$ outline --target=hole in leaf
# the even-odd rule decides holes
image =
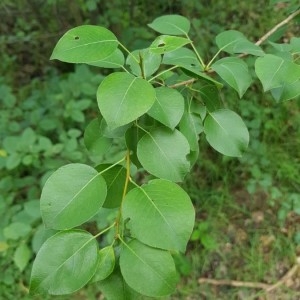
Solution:
[[[79,40],[79,36],[75,36],[74,38],[75,40]]]
[[[159,47],[164,47],[166,44],[162,42],[163,43],[159,43],[158,46]]]
[[[197,64],[191,63],[191,67],[195,67],[196,65]]]

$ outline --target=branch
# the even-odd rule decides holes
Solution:
[[[176,88],[184,85],[185,86],[190,84],[196,81],[197,80],[193,78],[185,81],[184,81],[171,85],[167,86],[170,88]]]
[[[265,41],[275,32],[281,27],[288,23],[289,22],[298,15],[300,14],[300,10],[298,10],[296,11],[290,15],[285,19],[276,25],[259,39],[259,40],[254,44],[259,46],[260,45]],[[168,86],[168,87],[172,88],[176,88],[181,86],[185,86],[192,83],[196,81],[196,79],[192,79],[188,80],[181,82]],[[241,58],[247,56],[247,54],[240,54],[241,55],[237,56]]]
[[[290,21],[294,18],[299,14],[300,14],[300,10],[298,10],[296,11],[290,15],[285,19],[281,22],[279,23],[275,26],[258,40],[255,44],[259,46],[261,44],[265,41],[275,32],[281,27],[288,23]]]
[[[200,278],[198,281],[198,283],[206,283],[218,286],[221,285],[226,285],[236,287],[245,287],[259,289],[266,289],[270,287],[268,284],[261,283],[257,282],[247,282],[231,280],[219,280],[204,278]]]
[[[218,280],[206,278],[202,278],[198,279],[198,283],[202,284],[203,283],[211,284],[216,286],[225,285],[236,287],[244,287],[258,289],[262,289],[266,291],[266,292],[270,292],[276,289],[287,281],[296,273],[300,266],[300,261],[298,258],[297,261],[295,265],[279,280],[274,284],[271,284],[273,285],[257,282],[247,282],[231,280]]]

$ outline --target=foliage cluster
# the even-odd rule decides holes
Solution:
[[[175,182],[181,182],[198,159],[198,142],[200,133],[214,149],[227,156],[240,157],[248,146],[249,133],[242,119],[235,113],[222,105],[218,91],[224,86],[220,79],[236,91],[241,99],[253,81],[247,66],[241,58],[245,55],[256,56],[253,70],[266,92],[270,91],[276,101],[284,101],[299,97],[300,69],[297,63],[299,48],[299,38],[293,37],[289,44],[272,44],[273,50],[269,55],[257,44],[250,42],[241,32],[234,30],[223,31],[215,37],[218,50],[211,60],[205,63],[189,36],[190,26],[189,20],[179,15],[168,15],[157,18],[147,26],[161,34],[146,48],[130,52],[107,28],[88,25],[84,25],[70,29],[58,42],[50,58],[72,63],[84,63],[103,68],[122,69],[108,75],[100,84],[97,91],[97,101],[102,117],[92,121],[85,131],[85,145],[93,156],[107,154],[116,139],[124,138],[122,148],[126,151],[118,162],[103,165],[96,157],[94,168],[84,164],[69,164],[55,171],[46,182],[41,197],[41,214],[46,227],[60,231],[45,242],[38,253],[33,266],[30,285],[32,293],[68,294],[76,291],[90,281],[100,281],[100,286],[107,298],[137,298],[139,294],[154,297],[170,295],[175,289],[177,279],[172,253],[184,253],[194,224],[194,211],[188,195]],[[107,228],[93,235],[86,231],[75,229],[99,212],[102,207],[117,208],[115,219]],[[99,250],[95,239],[113,228],[116,232],[109,244]],[[133,167],[146,171],[157,179],[147,180],[141,186],[132,174]],[[221,51],[231,55],[217,60]],[[210,74],[216,72],[220,80]],[[126,59],[121,50],[128,54]]]
[[[21,1],[12,2],[3,0],[0,5],[9,21],[3,23],[7,28],[3,27],[5,34],[0,37],[2,58],[1,71],[7,75],[1,79],[1,142],[7,140],[1,146],[0,156],[1,174],[0,232],[1,268],[3,277],[0,281],[1,297],[8,299],[18,297],[17,293],[26,293],[29,268],[33,256],[47,236],[43,229],[38,208],[39,191],[50,174],[57,168],[66,163],[77,162],[91,163],[83,145],[83,130],[87,121],[95,116],[96,105],[94,99],[94,91],[104,77],[91,72],[85,67],[79,66],[72,75],[62,76],[46,68],[48,58],[40,53],[49,53],[57,38],[57,34],[50,34],[59,31],[64,32],[67,28],[84,23],[98,23],[110,28],[128,45],[134,49],[146,47],[149,39],[154,37],[154,33],[141,26],[138,20],[143,20],[143,24],[151,22],[152,17],[167,13],[180,13],[189,17],[195,30],[191,35],[197,43],[197,49],[204,53],[205,58],[211,57],[217,49],[211,38],[224,29],[236,29],[246,33],[251,31],[251,37],[257,38],[273,25],[274,15],[272,8],[267,8],[261,15],[261,5],[253,3],[214,1],[214,9],[219,15],[217,25],[209,4],[204,1],[176,1],[171,5],[166,1],[157,1],[145,10],[145,1],[108,1],[103,4],[98,1],[67,1],[62,5],[56,6],[55,1],[42,1],[43,10],[32,10]],[[282,224],[290,211],[298,212],[299,200],[299,162],[295,159],[294,164],[290,163],[290,155],[297,157],[297,145],[299,145],[297,112],[299,108],[297,102],[274,108],[274,104],[264,96],[258,96],[258,85],[246,92],[241,101],[237,102],[237,95],[226,90],[226,105],[233,107],[243,117],[250,132],[250,148],[246,156],[238,162],[244,166],[241,170],[236,160],[220,157],[210,151],[200,137],[201,150],[199,163],[201,174],[193,173],[192,185],[188,189],[195,203],[201,204],[199,191],[214,187],[211,181],[217,181],[222,185],[232,183],[241,184],[241,179],[248,181],[248,189],[253,195],[262,188],[273,197],[270,204],[277,206],[281,202],[279,213]],[[207,249],[213,249],[217,242],[208,235],[216,221],[206,222],[202,225],[198,219],[193,236],[194,243],[198,243],[197,235],[201,234],[200,244]],[[89,231],[96,233],[107,225],[112,216],[108,211],[104,210],[92,220],[96,225],[89,226]],[[186,262],[182,256],[176,256],[175,260],[182,274],[189,274],[190,267],[185,270]],[[279,2],[276,18],[281,19],[286,12],[281,8],[286,5]],[[114,147],[112,161],[118,159],[119,142]],[[59,64],[60,70],[72,70],[71,65]],[[47,83],[40,82],[42,78],[28,80],[41,75],[41,71]],[[273,37],[275,42],[284,32],[280,30]],[[98,241],[103,248],[107,243],[105,238]],[[39,13],[46,22],[40,23],[37,17]],[[19,276],[25,267],[25,276],[20,280]],[[92,157],[92,163],[99,162],[99,157]],[[40,6],[39,1],[29,1],[36,6]],[[16,229],[20,229],[20,236],[14,235]],[[242,22],[247,14],[247,25]],[[18,283],[18,289],[11,288]],[[18,65],[22,65],[22,69],[18,71]],[[225,97],[221,91],[221,98]],[[11,24],[14,19],[18,20]]]

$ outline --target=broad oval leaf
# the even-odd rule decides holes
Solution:
[[[220,109],[209,114],[206,118],[204,122],[204,131],[208,142],[214,149],[223,154],[228,156],[239,157],[241,156],[248,146],[249,140],[249,133],[246,126],[240,116],[234,112],[230,110],[226,109]]]
[[[136,50],[134,51],[127,57],[126,64],[129,65],[132,72],[134,74],[141,77],[146,78],[148,77],[157,71],[160,66],[162,60],[161,55],[153,53],[154,52],[149,51],[149,49],[142,49],[140,50]]]
[[[142,137],[138,144],[137,151],[137,155],[144,169],[155,176],[177,182],[182,181],[189,170],[190,166],[186,156],[190,153],[190,148],[188,142],[184,136],[177,130],[172,131],[172,130],[165,128],[156,128]]]
[[[98,105],[101,112],[108,125],[112,129],[128,124],[147,112],[151,107],[155,101],[155,90],[152,85],[142,78],[138,78],[130,74],[121,72],[117,72],[107,76],[100,85],[97,92]]]
[[[240,99],[248,88],[252,82],[251,74],[249,73],[247,64],[239,58],[233,57],[226,57],[228,58],[223,58],[214,63],[211,67],[219,76],[233,88],[238,92]]]
[[[132,236],[136,238],[145,244],[156,248],[160,248],[168,250],[177,250],[185,253],[187,243],[193,230],[195,216],[195,212],[191,201],[187,193],[180,187],[176,184],[166,180],[157,179],[151,181],[147,184],[139,188],[135,188],[128,193],[125,198],[122,206],[124,219],[129,219],[127,225],[130,230]]]
[[[92,282],[94,282],[102,280],[108,277],[113,271],[115,264],[115,257],[114,250],[112,246],[108,246],[98,251],[98,266],[95,274],[93,278],[92,277]]]
[[[271,89],[278,88],[282,87],[287,84],[291,84],[299,80],[300,76],[300,66],[290,61],[287,61],[280,57],[268,54],[263,57],[258,58],[255,63],[255,71],[257,75],[263,86],[264,91],[267,91]]]
[[[183,115],[182,119],[181,119],[179,127],[181,132],[187,139],[189,143],[190,147],[192,151],[197,151],[198,147],[199,134],[204,131],[203,130],[203,123],[201,118],[200,115],[196,114],[189,110],[187,110]]]
[[[191,66],[181,66],[181,67],[185,73],[190,76],[196,78],[194,77],[199,78],[204,80],[207,82],[215,84],[219,89],[223,87],[223,84],[215,80],[211,77],[205,73],[201,71],[202,70],[197,67]]]
[[[190,28],[190,21],[186,18],[182,16],[178,15],[164,15],[166,16],[161,16],[155,19],[152,23],[148,24],[149,27],[158,32],[163,34],[178,35],[185,35],[189,32]]]
[[[271,90],[272,95],[275,99],[277,101],[285,101],[289,100],[294,99],[300,96],[300,80],[298,80],[293,83],[287,84],[284,85],[284,86],[277,88]]]
[[[81,225],[95,215],[102,206],[105,200],[107,192],[107,189],[105,181],[101,175],[93,168],[87,165],[77,163],[67,165],[60,168],[51,175],[46,182],[42,192],[40,203],[42,217],[46,227],[59,230],[68,229]]]
[[[292,46],[292,50],[293,54],[300,53],[300,37],[292,37],[290,41],[290,45]]]
[[[191,42],[189,39],[181,37],[164,35],[161,35],[156,38],[152,43],[149,48],[150,51],[156,54],[161,54],[177,50],[178,49]]]
[[[122,198],[124,186],[126,179],[126,170],[123,166],[119,165],[117,165],[109,169],[108,168],[112,165],[106,164],[101,164],[96,167],[97,171],[99,171],[105,180],[105,181],[107,185],[107,194],[103,207],[108,208],[115,208],[120,206]]]
[[[100,129],[101,121],[98,117],[89,123],[85,130],[84,135],[84,143],[89,153],[89,157],[93,162],[98,163],[102,161],[104,156],[109,150],[112,146],[112,139],[109,138],[102,135]]]
[[[172,256],[168,251],[152,248],[143,244],[136,240],[133,240],[124,245],[120,255],[120,266],[121,272],[126,282],[130,287],[138,292],[147,296],[154,297],[166,296],[174,292],[176,285],[177,279],[175,265]]]
[[[197,89],[199,90],[199,94],[203,103],[205,104],[205,108],[210,112],[212,112],[222,107],[221,99],[219,90],[216,85],[215,85],[208,82],[206,84],[202,85],[198,88]],[[200,114],[202,118],[204,121],[203,114]]]
[[[137,157],[137,145],[141,137],[145,135],[145,132],[140,128],[136,126],[132,126],[132,127],[128,129],[125,136],[126,140],[126,145],[128,150],[130,150],[130,161],[138,168],[142,168],[142,166],[140,163],[138,158]]]
[[[125,59],[123,54],[121,50],[117,49],[112,53],[112,54],[105,58],[101,60],[93,61],[89,62],[88,64],[93,66],[105,68],[119,68],[123,66],[125,62]]]
[[[139,294],[134,290],[130,287],[128,285],[125,281],[119,269],[120,268],[116,268],[112,274],[107,278],[99,282],[98,283],[99,288],[106,298],[104,299],[111,300],[147,300],[144,295]]]
[[[241,32],[234,30],[229,30],[221,33],[216,36],[216,43],[220,50],[227,52],[231,54],[240,53],[251,54],[257,56],[262,56],[265,54],[263,50],[258,46],[248,40]]]
[[[97,269],[98,259],[98,248],[97,243],[93,236],[89,233],[81,230],[71,230],[69,231],[62,231],[49,238],[40,249],[34,261],[31,275],[30,290],[33,294],[41,293],[42,294],[48,293],[54,295],[60,295],[72,293],[83,287],[92,277]]]
[[[118,45],[118,41],[114,34],[106,28],[98,26],[92,25],[84,25],[73,28],[65,33],[60,39],[56,45],[54,49],[50,59],[57,59],[64,62],[75,63],[86,63],[95,61],[102,60],[108,57],[117,49]]]
[[[203,67],[200,64],[197,58],[197,57],[193,51],[187,48],[182,47],[174,51],[166,53],[163,57],[162,63],[165,64],[170,65],[174,65],[190,67],[197,68],[201,71],[203,71]]]
[[[174,89],[166,87],[160,87],[155,89],[156,93],[156,100],[151,108],[148,112],[149,115],[171,129],[174,129],[179,122],[183,114],[184,110],[184,99],[181,93]]]

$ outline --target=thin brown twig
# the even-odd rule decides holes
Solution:
[[[211,284],[216,286],[225,285],[236,287],[245,287],[257,289],[262,289],[266,291],[266,292],[270,292],[276,289],[290,279],[296,273],[300,266],[300,262],[297,262],[283,277],[274,284],[271,284],[273,285],[257,282],[248,282],[232,280],[218,280],[207,278],[202,278],[198,279],[198,283],[202,284],[203,283]]]
[[[265,41],[275,32],[281,27],[288,23],[289,22],[299,14],[300,14],[300,9],[290,15],[285,19],[281,22],[276,25],[269,31],[258,40],[255,44],[259,46],[260,45]]]
[[[300,14],[300,10],[298,10],[296,11],[290,15],[285,19],[276,25],[259,39],[259,40],[254,44],[258,46],[260,45],[265,41],[275,32],[281,27],[288,23],[289,22],[299,14]],[[176,88],[182,86],[190,84],[196,81],[196,79],[191,79],[189,80],[188,80],[181,82],[168,86],[168,87],[172,88]],[[241,54],[237,57],[243,58],[241,57],[247,56],[247,54]]]
[[[266,289],[270,286],[267,284],[256,282],[247,282],[232,280],[218,280],[206,278],[200,278],[197,282],[201,284],[204,283],[215,285],[226,285],[236,287],[246,287],[258,289]]]
[[[188,80],[187,80],[177,83],[167,86],[170,88],[177,88],[177,87],[185,85],[185,86],[190,84],[196,81],[197,80],[193,78]]]

